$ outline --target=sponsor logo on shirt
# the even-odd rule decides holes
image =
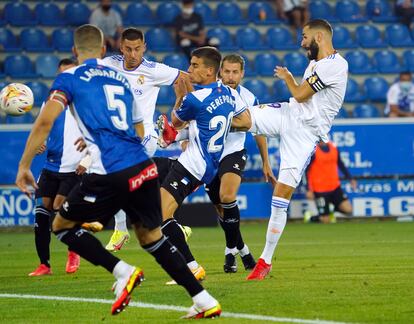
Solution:
[[[158,177],[158,172],[155,164],[153,164],[142,170],[139,174],[129,179],[129,191],[131,192],[137,189],[146,181],[154,179]]]
[[[178,188],[178,182],[174,181],[175,182],[170,183],[170,187],[171,185],[176,191]]]

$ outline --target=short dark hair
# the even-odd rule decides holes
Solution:
[[[191,53],[191,57],[195,56],[196,57],[203,59],[203,62],[206,66],[213,67],[216,73],[219,71],[221,62],[221,55],[217,48],[209,46],[205,46],[193,50]]]
[[[140,40],[144,41],[144,33],[140,30],[136,28],[130,27],[131,28],[127,28],[122,32],[121,36],[121,40],[128,40],[132,41],[136,40]]]
[[[333,31],[332,27],[328,21],[323,19],[313,19],[315,20],[311,20],[304,25],[304,27],[308,27],[310,29],[322,29],[328,32],[332,35],[333,35]]]
[[[64,58],[60,60],[58,64],[58,68],[62,67],[60,66],[72,65],[76,65],[77,63],[74,59],[68,58]]]
[[[185,4],[190,4],[194,3],[194,0],[182,0],[182,4],[187,5]]]
[[[407,75],[411,76],[411,72],[409,71],[401,71],[400,74],[400,76],[405,75]]]
[[[237,54],[228,54],[230,55],[226,55],[222,60],[221,67],[223,67],[223,63],[226,61],[230,63],[239,63],[242,71],[244,70],[245,62],[244,58],[241,55]]]
[[[103,33],[101,29],[94,25],[89,24],[85,24],[75,29],[74,34],[74,45],[77,50],[81,52],[93,52],[101,49],[104,45],[104,38]]]

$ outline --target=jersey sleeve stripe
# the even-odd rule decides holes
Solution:
[[[175,77],[171,84],[172,85],[176,82],[180,75],[181,71],[179,69],[176,77]]]
[[[244,112],[246,109],[246,107],[243,107],[242,109],[237,112],[235,112],[233,116],[237,116]]]
[[[176,117],[182,122],[185,122],[185,120],[181,119],[178,114],[177,112],[178,111],[174,109],[173,112]]]

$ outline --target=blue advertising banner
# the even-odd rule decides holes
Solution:
[[[353,190],[348,182],[344,182],[342,187],[347,194],[353,206],[354,212],[354,216],[362,217],[379,216],[403,216],[414,215],[414,179],[408,180],[362,180],[358,182],[357,190]],[[35,201],[18,191],[16,187],[9,187],[0,187],[0,227],[10,226],[33,225]],[[237,197],[242,219],[267,219],[270,214],[270,205],[272,193],[272,189],[270,185],[265,183],[243,183],[240,189]],[[293,219],[296,218],[302,218],[304,211],[309,210],[311,213],[316,214],[316,208],[313,201],[308,201],[304,195],[303,187],[300,187],[292,200],[289,209],[289,217]],[[204,190],[204,187],[200,187],[197,191],[190,195],[184,203],[209,202],[209,198]]]

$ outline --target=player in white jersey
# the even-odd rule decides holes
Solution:
[[[154,128],[154,123],[153,118],[158,94],[161,86],[170,86],[179,79],[187,77],[187,74],[175,68],[170,67],[164,64],[147,60],[143,56],[146,49],[145,39],[143,32],[135,28],[126,28],[121,35],[120,50],[123,55],[116,55],[105,58],[104,60],[107,65],[120,72],[127,78],[131,85],[134,98],[138,106],[142,111],[144,129],[142,134],[137,134],[143,139],[142,143],[145,147],[149,156],[153,156],[157,147],[157,134]],[[121,210],[115,216],[115,230],[106,248],[111,251],[119,250],[125,242],[129,239],[129,235],[126,223],[126,217],[125,212]]]
[[[309,22],[304,26],[301,45],[307,52],[310,63],[305,72],[301,84],[297,84],[291,73],[284,67],[276,67],[274,75],[285,81],[292,95],[288,103],[278,103],[256,106],[250,108],[252,126],[249,131],[271,137],[280,136],[280,153],[281,159],[278,180],[273,193],[271,208],[271,213],[266,236],[266,245],[254,269],[246,279],[251,280],[261,280],[270,272],[273,253],[286,224],[287,216],[287,209],[294,190],[298,185],[315,149],[316,143],[321,140],[328,141],[327,135],[334,119],[343,104],[348,74],[348,65],[345,59],[334,50],[332,42],[332,27],[327,21],[317,19]],[[247,128],[247,124],[243,125],[234,119],[233,126],[237,128],[241,126]]]
[[[38,188],[35,195],[36,201],[34,229],[36,251],[40,261],[40,265],[28,276],[36,276],[51,275],[52,273],[50,262],[51,219],[54,214],[61,206],[72,189],[80,180],[80,178],[75,171],[83,155],[75,146],[75,142],[82,136],[74,118],[68,109],[56,120],[45,145],[42,146],[37,153],[41,154],[46,151],[46,160],[38,180]],[[72,251],[68,250],[68,257],[66,265],[66,273],[73,273],[77,271],[80,261],[79,255]],[[59,62],[58,68],[60,72],[75,66],[75,62],[70,59],[64,59]]]

